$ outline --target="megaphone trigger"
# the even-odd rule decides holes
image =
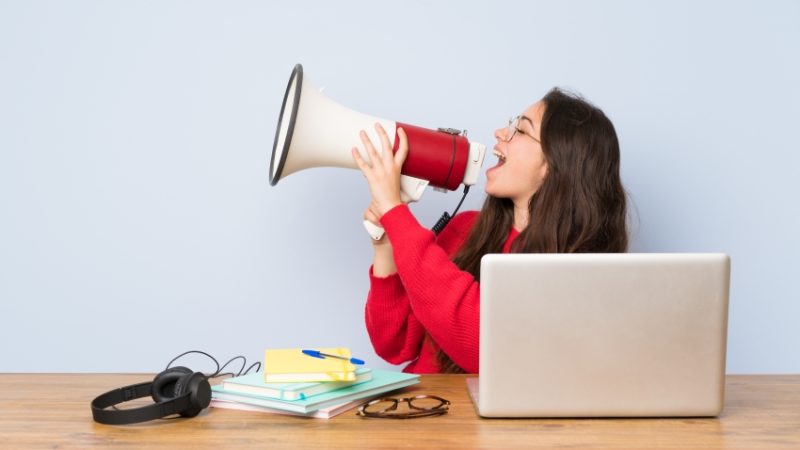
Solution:
[[[373,240],[378,241],[384,236],[385,230],[381,227],[375,225],[368,220],[363,220],[363,224],[367,232]]]

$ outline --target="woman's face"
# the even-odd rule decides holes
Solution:
[[[511,199],[517,205],[527,205],[530,199],[541,185],[547,173],[547,165],[540,142],[540,135],[541,123],[545,107],[543,102],[539,101],[523,112],[518,121],[516,134],[506,127],[495,130],[496,145],[494,147],[494,153],[498,158],[498,164],[486,171],[487,180],[485,188],[486,193],[495,197]]]

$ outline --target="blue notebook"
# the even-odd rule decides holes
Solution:
[[[309,413],[322,408],[374,396],[397,389],[419,383],[419,375],[379,370],[372,370],[372,380],[306,398],[293,401],[284,400],[244,393],[234,392],[224,389],[222,385],[212,386],[212,398],[302,413]]]
[[[270,383],[264,382],[263,373],[258,372],[226,379],[221,383],[225,392],[254,395],[292,401],[305,398],[368,381],[372,378],[371,368],[360,368],[355,371],[356,379],[351,381],[317,382],[283,383]]]

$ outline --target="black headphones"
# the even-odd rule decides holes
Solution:
[[[209,406],[211,398],[211,389],[207,378],[202,372],[195,372],[183,366],[176,366],[163,371],[156,376],[153,381],[122,387],[105,393],[97,397],[92,401],[91,406],[94,420],[100,423],[114,425],[132,424],[161,418],[178,413],[183,417],[195,417],[204,409]],[[121,410],[111,409],[104,409],[111,406],[134,399],[143,397],[151,395],[156,403],[141,407]]]

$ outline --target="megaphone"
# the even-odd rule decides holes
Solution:
[[[291,74],[282,103],[269,168],[269,183],[274,186],[286,176],[305,169],[316,167],[337,167],[358,169],[352,158],[351,149],[357,147],[366,161],[370,159],[361,147],[359,130],[365,130],[372,141],[377,144],[380,140],[373,127],[376,122],[382,125],[393,144],[393,152],[398,151],[399,141],[396,131],[400,126],[405,130],[408,140],[409,151],[401,171],[401,199],[405,202],[418,201],[428,184],[441,191],[455,190],[462,184],[468,187],[475,184],[485,155],[485,145],[468,141],[465,132],[449,128],[429,129],[379,118],[355,111],[338,104],[325,96],[304,75],[302,65],[296,64]],[[376,240],[381,238],[383,230],[364,220],[367,231]]]

